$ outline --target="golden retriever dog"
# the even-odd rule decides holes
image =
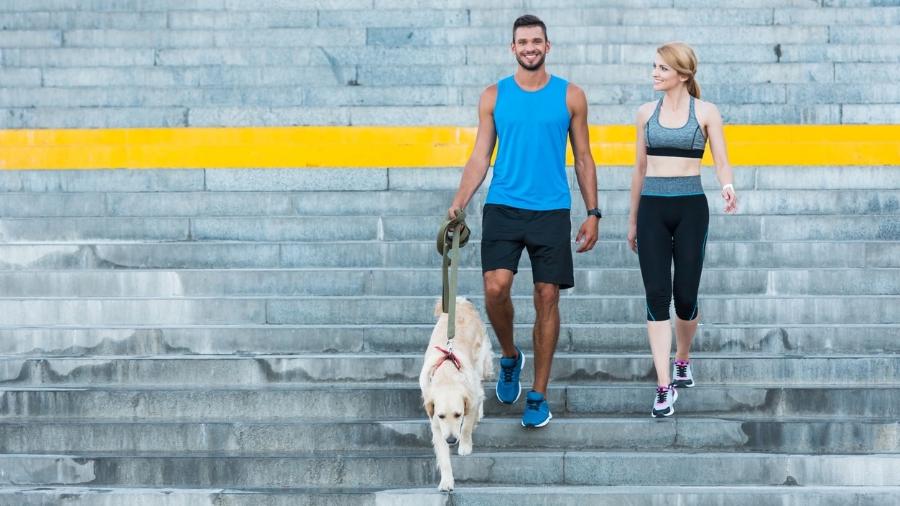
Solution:
[[[481,381],[493,376],[493,361],[491,343],[475,305],[459,296],[456,300],[456,331],[452,346],[452,356],[446,355],[448,314],[442,313],[440,300],[435,307],[435,316],[439,318],[432,332],[419,379],[425,410],[431,423],[432,442],[441,476],[439,491],[449,491],[455,487],[450,458],[450,446],[459,443],[458,454],[462,456],[470,454],[473,448],[472,435],[474,428],[483,415],[484,390]]]

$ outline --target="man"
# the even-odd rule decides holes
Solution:
[[[544,62],[551,48],[544,23],[536,16],[524,15],[514,22],[511,49],[518,63],[516,73],[487,88],[481,95],[479,106],[479,123],[474,149],[464,169],[458,191],[448,211],[450,218],[466,206],[485,178],[495,144],[500,140],[493,176],[483,212],[481,255],[487,313],[502,349],[496,394],[500,402],[511,404],[517,401],[521,392],[519,380],[525,358],[513,342],[513,308],[510,291],[523,248],[527,248],[532,265],[536,316],[533,333],[534,349],[534,384],[527,394],[522,423],[523,427],[544,427],[552,418],[546,395],[552,361],[559,334],[559,290],[574,287],[570,217],[571,197],[565,170],[566,138],[571,138],[577,177],[588,215],[576,237],[579,253],[591,250],[596,243],[601,215],[597,205],[596,168],[589,147],[586,96],[580,88],[546,72]]]

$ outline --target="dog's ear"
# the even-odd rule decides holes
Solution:
[[[464,393],[463,398],[464,405],[464,409],[463,413],[466,415],[469,415],[474,402],[474,396],[472,391],[467,388]]]
[[[429,419],[433,418],[434,412],[434,402],[429,400],[430,401],[425,402],[424,406],[428,417]]]

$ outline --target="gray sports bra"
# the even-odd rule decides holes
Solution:
[[[658,102],[657,107],[645,126],[646,151],[647,155],[677,157],[695,158],[699,159],[703,157],[706,143],[706,138],[696,118],[694,103],[695,99],[691,95],[689,115],[686,124],[679,128],[671,128],[663,127],[659,122],[659,115],[662,103],[662,98]]]

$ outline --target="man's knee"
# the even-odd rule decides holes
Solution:
[[[484,287],[486,302],[489,304],[502,302],[509,298],[511,289],[512,281],[511,277],[489,273],[484,276]]]
[[[559,289],[558,285],[546,283],[535,283],[534,296],[536,305],[543,307],[551,307],[557,305],[559,300]]]

